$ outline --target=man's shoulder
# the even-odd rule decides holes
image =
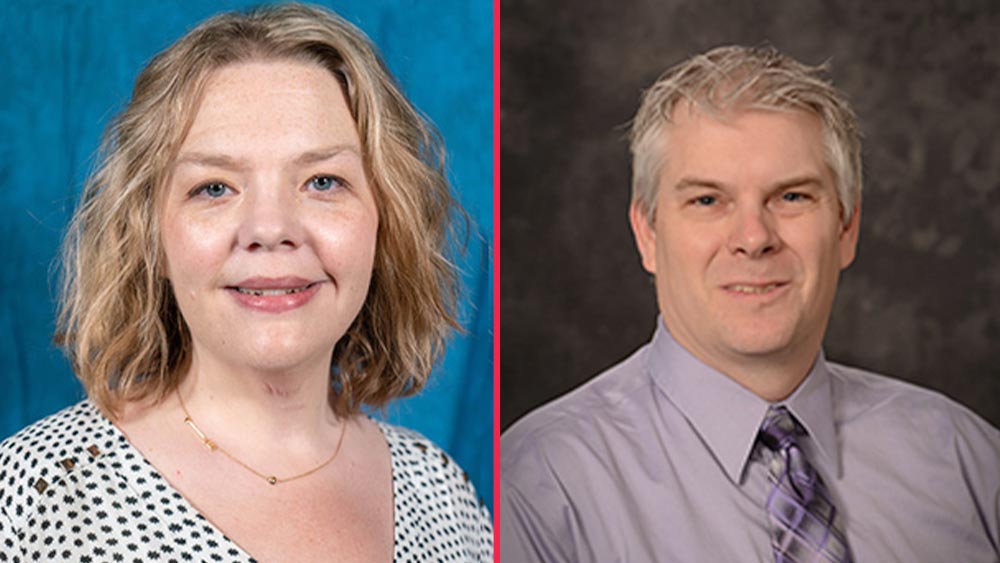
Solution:
[[[559,561],[577,560],[572,538],[585,533],[581,527],[594,514],[593,505],[603,505],[599,490],[611,495],[618,477],[608,460],[621,459],[620,450],[628,447],[637,420],[648,419],[653,385],[646,365],[649,348],[647,344],[619,363],[604,371],[577,388],[527,414],[504,432],[501,438],[500,502],[503,512],[501,538],[509,555],[518,560],[531,550],[530,560]]]
[[[649,344],[641,347],[627,358],[597,375],[573,390],[529,412],[505,431],[501,437],[502,463],[505,469],[514,462],[541,452],[553,453],[583,445],[588,438],[593,436],[595,428],[604,425],[616,425],[622,417],[633,417],[637,415],[636,408],[642,409],[641,402],[648,399],[648,389],[650,385],[646,364]]]
[[[938,391],[900,379],[858,368],[835,363],[829,363],[833,384],[834,401],[838,405],[840,412],[838,417],[842,423],[868,425],[882,423],[892,423],[893,427],[903,429],[902,421],[906,421],[914,436],[922,440],[937,438],[943,441],[950,442],[957,438],[973,436],[990,441],[1000,447],[1000,431],[967,407]]]

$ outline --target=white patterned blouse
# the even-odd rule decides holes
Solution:
[[[162,562],[215,561],[247,563],[255,560],[193,508],[92,403],[85,401],[35,423],[0,444],[0,562],[75,561],[86,563],[153,561]],[[462,469],[433,443],[417,433],[379,422],[391,452],[394,495],[394,558],[395,562],[423,561],[492,562],[492,528],[489,515]]]

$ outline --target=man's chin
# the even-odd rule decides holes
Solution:
[[[747,329],[748,330],[733,331],[726,334],[723,339],[724,347],[728,349],[732,356],[763,360],[770,358],[780,358],[786,356],[792,348],[791,331],[767,329],[759,329],[755,330]]]

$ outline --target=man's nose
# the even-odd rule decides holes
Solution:
[[[732,218],[732,224],[728,242],[729,251],[735,254],[742,254],[750,258],[758,258],[766,254],[775,252],[781,248],[781,241],[777,233],[774,217],[763,205],[748,206],[737,211]]]
[[[294,249],[301,245],[303,235],[300,214],[300,205],[293,190],[275,181],[267,185],[251,186],[245,193],[241,221],[238,236],[238,244],[243,248],[250,251],[265,250]]]

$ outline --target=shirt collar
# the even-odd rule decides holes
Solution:
[[[831,378],[823,350],[821,349],[809,374],[789,398],[782,402],[805,429],[815,445],[819,455],[809,461],[822,465],[828,475],[841,476],[840,459],[833,412],[833,403]]]
[[[741,483],[746,465],[752,453],[758,430],[771,403],[757,396],[726,375],[704,364],[674,340],[659,317],[646,366],[655,383],[692,425],[733,482]],[[833,418],[829,375],[824,355],[821,350],[808,376],[790,397],[782,402],[805,428],[817,446],[821,459],[816,460],[839,477],[839,462]]]

